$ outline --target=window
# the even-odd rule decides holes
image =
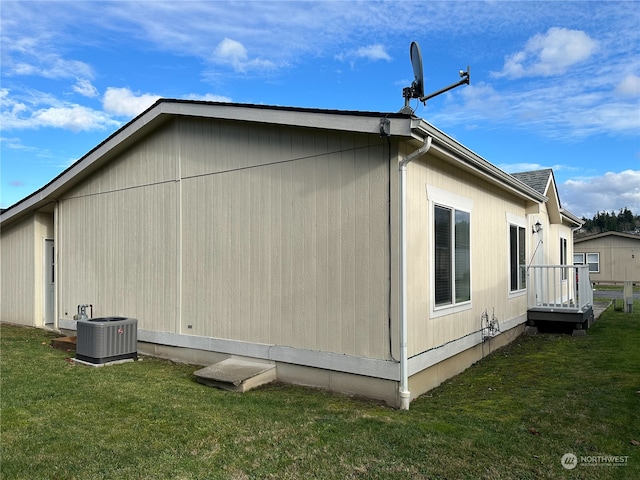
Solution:
[[[431,264],[431,291],[430,314],[432,318],[440,317],[467,310],[472,308],[471,261],[471,216],[473,209],[473,200],[439,188],[435,186],[427,184],[426,191],[431,215],[429,233]]]
[[[586,261],[589,266],[589,272],[594,273],[599,273],[600,269],[599,268],[599,253],[587,253],[586,256]]]
[[[434,299],[436,307],[452,305],[471,301],[470,246],[470,213],[452,208],[438,205],[434,205]]]
[[[520,226],[511,224],[509,227],[509,239],[510,291],[517,291],[526,289],[526,245],[525,240],[526,236],[526,232],[525,228]]]
[[[594,273],[599,273],[599,253],[577,253],[573,255],[573,261],[574,265],[582,265],[589,264],[589,272]]]
[[[565,238],[560,238],[560,265],[567,265],[567,239]],[[563,269],[562,272],[562,280],[566,280],[567,278],[567,269]]]

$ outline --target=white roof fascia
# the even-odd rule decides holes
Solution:
[[[384,117],[385,113],[367,112],[355,112],[324,110],[302,109],[283,107],[218,103],[214,104],[178,101],[164,101],[165,113],[173,114],[181,116],[190,116],[281,125],[374,134],[380,134],[380,119]],[[394,115],[390,120],[391,136],[411,136],[411,118],[400,118]]]
[[[576,216],[567,210],[561,208],[560,213],[561,219],[573,224],[577,227],[581,226],[585,223],[584,222]]]
[[[602,238],[608,236],[612,236],[636,240],[640,241],[640,235],[614,231],[608,231],[595,234],[590,234],[574,239],[574,243],[580,243]]]
[[[549,199],[531,187],[525,184],[497,167],[435,127],[422,119],[416,118],[413,123],[413,128],[423,136],[428,135],[433,138],[432,149],[439,151],[453,162],[474,173],[493,184],[497,185],[521,198],[538,203],[547,202]]]

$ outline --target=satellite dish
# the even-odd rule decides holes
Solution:
[[[422,59],[420,48],[418,43],[414,41],[411,43],[410,50],[410,55],[414,76],[414,80],[411,86],[411,98],[419,98],[424,96],[424,79]]]
[[[424,95],[424,77],[421,50],[418,43],[414,41],[410,47],[410,57],[413,69],[414,79],[410,87],[403,88],[403,96],[405,101],[405,105],[399,112],[404,113],[413,114],[413,110],[409,106],[410,99],[416,98],[425,105],[426,101],[434,97],[464,84],[470,85],[470,66],[466,71],[460,70],[459,73],[461,80],[453,84],[428,95]]]

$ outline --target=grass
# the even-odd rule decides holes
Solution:
[[[138,362],[92,369],[65,361],[69,354],[49,347],[53,334],[41,330],[1,325],[1,479],[212,479],[285,478],[574,479],[640,478],[640,446],[631,443],[640,440],[640,305],[636,303],[633,315],[608,309],[585,337],[551,334],[520,338],[411,404],[410,411],[397,411],[372,403],[308,388],[274,384],[241,395],[204,387],[193,380],[196,367],[147,357]],[[564,470],[559,459],[569,451],[579,457],[606,455],[629,456],[624,467],[578,465],[574,470]]]

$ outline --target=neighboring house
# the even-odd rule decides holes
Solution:
[[[640,282],[640,235],[617,232],[603,232],[574,239],[574,248],[573,263],[577,265],[588,265],[592,283],[622,283],[626,281]]]
[[[529,270],[533,264],[565,264],[573,255],[571,233],[581,222],[561,208],[550,170],[543,188],[509,175],[420,118],[405,114],[351,112],[173,100],[161,100],[112,135],[40,190],[7,209],[0,217],[2,257],[1,321],[75,331],[74,315],[79,304],[92,304],[95,317],[118,316],[138,318],[139,351],[205,365],[232,355],[275,363],[279,380],[372,397],[405,409],[410,401],[471,365],[488,352],[515,339],[527,322]],[[558,282],[566,287],[567,271]]]

